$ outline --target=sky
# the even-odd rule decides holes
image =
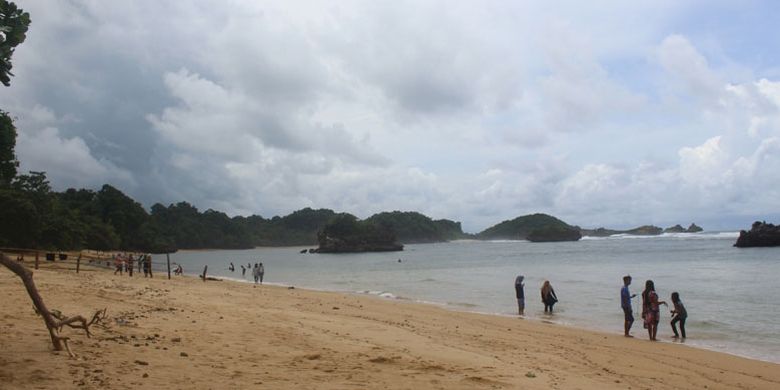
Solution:
[[[417,211],[431,217],[460,221],[465,232],[478,232],[501,221],[540,211],[583,227],[628,228],[651,223],[663,227],[694,222],[709,230],[747,229],[754,219],[780,223],[780,33],[780,3],[773,1],[323,1],[15,1],[33,18],[26,41],[15,50],[12,86],[0,89],[0,108],[14,115],[19,133],[16,150],[22,171],[46,171],[54,189],[116,187],[148,207],[182,201],[234,215],[282,216],[305,207],[334,209],[365,218],[380,211]]]

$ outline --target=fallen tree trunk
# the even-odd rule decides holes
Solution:
[[[12,260],[4,254],[0,253],[0,263],[20,277],[32,301],[36,312],[43,317],[46,326],[49,332],[52,342],[54,351],[67,350],[70,356],[75,357],[68,344],[69,337],[59,335],[64,326],[85,330],[86,337],[91,337],[89,330],[90,326],[101,321],[105,317],[106,309],[96,312],[89,321],[81,315],[70,317],[66,317],[62,315],[57,311],[50,311],[46,306],[35,285],[33,278],[33,272],[28,269],[21,264]]]

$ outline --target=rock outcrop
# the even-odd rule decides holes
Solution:
[[[659,227],[651,225],[646,225],[633,229],[624,232],[625,234],[638,235],[648,236],[649,235],[660,235],[663,231],[663,229]]]
[[[558,226],[551,226],[537,229],[532,231],[527,235],[526,240],[533,242],[551,242],[574,241],[580,240],[582,236],[578,228]]]
[[[688,227],[687,232],[690,233],[697,233],[703,231],[703,228],[702,228],[694,223],[693,223]]]
[[[776,226],[770,223],[756,221],[753,223],[750,231],[742,230],[734,246],[737,247],[765,247],[780,246],[780,226]]]
[[[320,240],[320,246],[316,249],[316,253],[348,253],[371,252],[402,251],[404,247],[401,243],[394,242],[370,241],[366,240],[348,240],[332,237],[325,237]]]
[[[664,233],[680,233],[687,232],[685,231],[687,230],[680,225],[678,224],[671,227],[664,229]]]

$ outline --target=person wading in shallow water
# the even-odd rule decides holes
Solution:
[[[623,310],[624,314],[624,337],[634,337],[629,334],[631,328],[634,321],[633,312],[631,301],[632,298],[636,297],[636,294],[630,294],[629,290],[629,286],[632,280],[631,276],[623,276],[623,281],[624,285],[621,289],[621,306]]]
[[[544,304],[545,308],[545,313],[547,313],[549,308],[549,313],[553,313],[553,306],[558,300],[558,299],[553,288],[548,280],[545,280],[541,289],[541,299]]]
[[[518,275],[515,280],[515,287],[516,295],[518,306],[518,314],[522,317],[524,314],[525,303],[524,290],[524,283],[523,285],[524,275]]]
[[[648,331],[648,334],[651,341],[656,341],[657,328],[660,318],[660,310],[659,308],[661,304],[669,306],[665,301],[659,301],[657,293],[655,291],[654,282],[651,280],[647,280],[645,289],[642,294],[643,302],[643,311],[642,315],[645,327]]]

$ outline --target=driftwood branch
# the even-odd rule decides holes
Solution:
[[[57,310],[49,310],[46,306],[35,285],[33,278],[33,272],[18,262],[13,261],[4,254],[0,253],[0,263],[20,277],[34,305],[34,310],[42,317],[49,332],[55,352],[65,349],[71,357],[76,357],[68,345],[68,337],[59,335],[64,326],[79,329],[83,329],[88,338],[91,336],[89,329],[90,326],[103,320],[106,315],[106,309],[97,311],[88,322],[83,316],[65,317]]]

